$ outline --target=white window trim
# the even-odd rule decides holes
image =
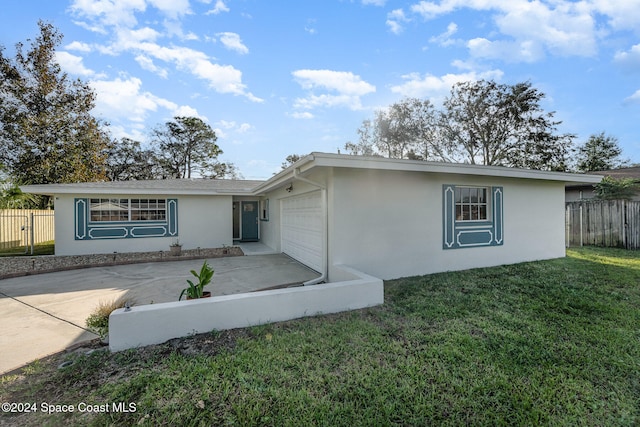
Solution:
[[[143,224],[152,223],[163,223],[167,221],[168,211],[168,199],[158,198],[149,199],[151,198],[110,198],[94,197],[88,199],[89,203],[89,222],[95,224],[126,223],[139,223]],[[105,221],[97,220],[92,220],[92,210],[91,208],[92,200],[98,200],[100,204],[105,200],[109,202],[112,200],[127,200],[127,220],[122,220]],[[151,200],[160,201],[165,201],[164,205],[165,219],[140,220],[131,220],[132,216],[132,209],[131,202],[132,200],[147,201]],[[163,209],[154,209],[158,211]]]
[[[455,222],[468,224],[473,223],[483,223],[490,222],[492,217],[491,204],[491,187],[485,186],[461,185],[461,186],[455,185],[454,202],[454,217],[455,215],[457,206],[462,206],[456,202],[457,198],[458,191],[466,188],[485,189],[485,203],[468,203],[465,205],[473,205],[478,206],[485,205],[485,210],[486,218],[482,219],[458,219],[455,216]]]

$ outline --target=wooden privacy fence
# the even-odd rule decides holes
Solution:
[[[49,210],[4,209],[0,211],[0,249],[5,249],[23,246],[27,247],[33,244],[54,240],[54,212]]]
[[[640,202],[623,200],[585,200],[566,203],[566,246],[581,246],[586,245],[612,247],[619,247],[629,249],[640,249]]]

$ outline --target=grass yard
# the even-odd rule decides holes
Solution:
[[[631,426],[640,424],[640,253],[613,249],[585,248],[568,250],[568,257],[563,259],[400,279],[385,283],[386,303],[382,307],[226,332],[213,332],[142,349],[112,354],[102,351],[77,357],[71,367],[56,369],[61,359],[44,360],[28,366],[20,375],[6,376],[0,381],[0,402],[33,402],[40,411],[42,403],[74,405],[74,414],[0,414],[0,422],[28,425],[263,425],[286,426],[327,425],[334,426],[379,425],[556,425]],[[94,404],[135,403],[135,413],[95,413],[77,413],[79,402]]]
[[[54,241],[48,241],[40,243],[34,245],[34,254],[32,255],[29,247],[21,246],[12,248],[0,249],[0,257],[25,256],[48,255],[54,255],[55,250],[55,246]]]

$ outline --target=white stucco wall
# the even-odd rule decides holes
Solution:
[[[178,238],[184,249],[221,247],[225,245],[232,245],[232,196],[178,196],[168,195],[162,197],[178,199]],[[74,240],[74,198],[85,198],[98,197],[107,198],[154,198],[160,196],[148,196],[142,195],[98,195],[94,196],[78,195],[61,195],[55,197],[55,230],[56,234],[55,249],[56,255],[73,255],[124,252],[167,251],[174,238],[170,237],[133,238],[123,239]]]
[[[295,180],[291,183],[293,188],[291,192],[285,191],[286,186],[267,193],[260,198],[265,199],[269,199],[269,221],[261,221],[261,241],[265,244],[277,251],[281,251],[281,231],[280,227],[281,223],[281,200],[288,198],[298,196],[314,191],[318,191],[318,187],[312,185],[302,181]],[[326,186],[328,170],[322,170],[307,176],[311,180]]]
[[[330,223],[329,240],[330,265],[346,264],[366,273],[385,279],[416,275],[561,257],[565,255],[564,234],[564,184],[556,182],[413,172],[341,169],[333,170],[333,179],[329,194]],[[443,231],[442,194],[443,184],[485,186],[502,186],[504,190],[504,242],[503,246],[452,249],[443,250]]]
[[[127,311],[119,309],[111,313],[109,320],[109,346],[112,351],[120,351],[125,349],[164,342],[173,338],[211,331],[245,327],[323,314],[334,313],[379,305],[384,303],[384,286],[382,280],[362,273],[347,266],[335,266],[342,278],[341,282],[230,295],[219,296],[195,300],[136,306]]]

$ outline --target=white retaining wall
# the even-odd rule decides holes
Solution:
[[[118,351],[147,345],[158,344],[174,338],[187,336],[192,334],[251,326],[289,320],[302,317],[341,312],[384,304],[384,292],[383,281],[345,266],[334,267],[343,273],[341,277],[354,279],[340,282],[214,297],[204,299],[138,306],[134,306],[128,311],[121,309],[115,310],[109,317],[109,345],[111,351]]]

